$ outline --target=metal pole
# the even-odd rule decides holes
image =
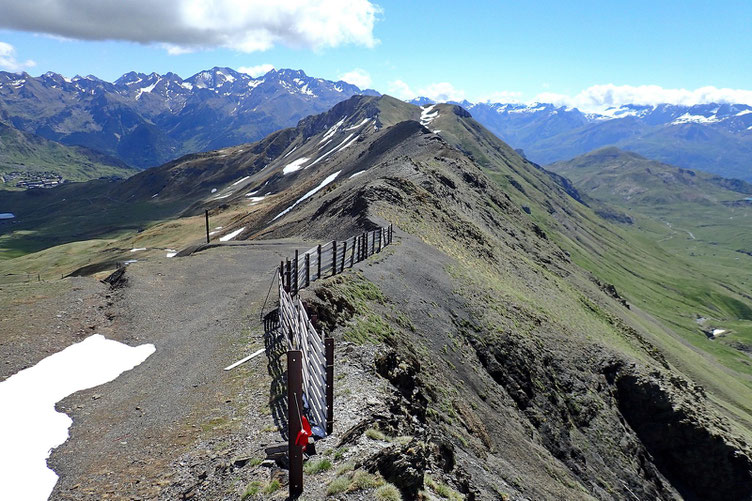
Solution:
[[[305,271],[306,283],[306,287],[310,287],[310,254],[307,252],[305,255]]]
[[[322,247],[320,243],[317,247],[317,279],[321,279],[321,271],[322,251]]]
[[[335,239],[334,241],[332,241],[333,254],[333,258],[332,265],[333,265],[332,276],[336,275],[337,271],[337,243]]]
[[[327,414],[326,431],[328,435],[333,434],[334,411],[333,413],[334,391],[334,339],[328,336],[325,340],[326,375],[326,396]]]
[[[381,252],[382,248],[383,227],[380,227],[378,233],[378,252]]]
[[[353,237],[353,243],[351,253],[350,268],[352,268],[354,264],[355,260],[355,253],[356,247],[357,237]]]
[[[345,240],[344,242],[343,240],[342,259],[342,265],[341,269],[343,272],[345,268],[347,249],[347,240]]]
[[[285,289],[289,294],[291,290],[291,264],[289,259],[286,259],[286,263],[285,282]]]
[[[291,499],[297,499],[303,492],[303,448],[294,443],[301,429],[301,416],[298,411],[303,409],[302,396],[302,353],[298,350],[292,350],[287,352],[288,411],[288,444],[289,466],[289,494]]]
[[[209,222],[209,212],[207,208],[205,211],[205,221],[206,237],[206,241],[207,245],[210,241]]]

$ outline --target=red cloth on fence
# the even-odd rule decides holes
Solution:
[[[312,430],[308,420],[305,416],[302,416],[302,427],[297,436],[295,441],[296,445],[302,447],[306,447],[308,444],[308,440],[312,435]]]

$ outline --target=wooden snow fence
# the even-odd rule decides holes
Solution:
[[[279,270],[279,321],[288,342],[287,363],[289,486],[290,499],[296,499],[303,493],[303,454],[307,447],[300,445],[299,440],[307,441],[304,432],[303,415],[324,435],[331,434],[333,429],[334,363],[334,338],[323,338],[316,330],[297,293],[318,279],[336,275],[377,253],[393,241],[393,226],[389,224],[342,241],[333,241],[317,246],[302,254],[296,251],[293,259],[281,262]]]
[[[283,287],[293,295],[318,279],[336,275],[377,253],[392,242],[393,234],[393,225],[383,227],[357,235],[343,241],[331,241],[313,248],[301,254],[297,251],[292,259],[281,262]]]

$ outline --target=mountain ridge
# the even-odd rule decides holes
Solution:
[[[542,165],[569,159],[605,146],[616,146],[660,161],[690,169],[702,170],[730,178],[752,181],[748,160],[752,152],[752,106],[744,104],[717,103],[688,105],[665,104],[653,105],[641,105],[627,104],[592,113],[584,112],[576,108],[545,103],[522,104],[518,103],[498,103],[461,101],[457,103],[467,109],[480,122],[507,143],[523,150],[530,159]],[[425,97],[413,100],[417,105],[433,102]]]
[[[24,72],[20,74],[0,72],[0,114],[17,128],[64,144],[85,146],[119,158],[127,164],[143,168],[158,165],[187,153],[215,149],[258,140],[276,130],[293,125],[306,116],[329,109],[335,103],[361,93],[376,95],[374,90],[361,90],[354,85],[341,81],[334,82],[308,76],[301,70],[272,70],[260,77],[255,78],[228,68],[213,67],[184,79],[173,73],[163,75],[129,72],[110,83],[93,76],[66,78],[51,71],[35,78]]]

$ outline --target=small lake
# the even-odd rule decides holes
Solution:
[[[2,450],[0,454],[0,498],[11,500],[47,500],[59,478],[48,466],[46,461],[52,450],[66,441],[72,421],[68,415],[55,411],[55,403],[78,391],[94,387],[116,379],[119,375],[139,365],[156,350],[153,344],[144,344],[135,348],[96,334],[80,342],[72,345],[15,374],[0,384],[0,442]]]

